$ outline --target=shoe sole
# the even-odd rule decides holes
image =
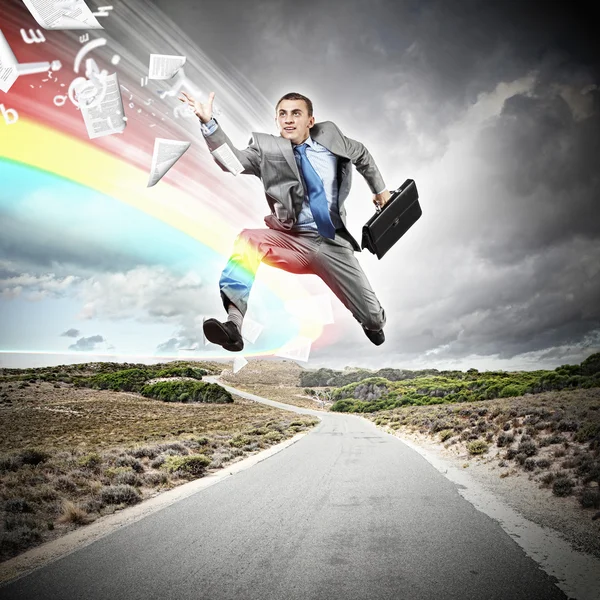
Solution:
[[[203,328],[205,336],[210,342],[221,346],[225,349],[232,352],[241,351],[243,348],[243,342],[241,339],[239,342],[231,343],[231,338],[227,331],[222,327],[221,323],[212,318],[203,323]]]

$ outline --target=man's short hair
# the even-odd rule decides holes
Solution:
[[[276,106],[276,112],[282,100],[303,100],[307,107],[309,117],[313,115],[313,105],[310,99],[303,95],[295,92],[290,92],[281,97]]]

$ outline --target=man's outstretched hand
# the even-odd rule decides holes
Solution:
[[[213,104],[215,93],[211,92],[206,103],[196,100],[186,93],[182,91],[181,94],[185,97],[183,98],[179,97],[178,99],[183,102],[187,102],[193,109],[196,115],[202,123],[206,123],[211,120],[213,111]]]
[[[380,193],[373,195],[373,203],[377,206],[381,208],[388,202],[392,194],[386,189]]]

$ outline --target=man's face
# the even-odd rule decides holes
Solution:
[[[278,106],[276,119],[282,137],[289,140],[294,144],[299,144],[304,142],[309,136],[309,130],[313,126],[315,121],[314,116],[309,117],[306,103],[302,100],[282,100]]]

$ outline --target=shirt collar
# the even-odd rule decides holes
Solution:
[[[315,147],[314,145],[315,143],[311,136],[309,134],[309,136],[303,143],[308,145],[309,146],[314,149]],[[294,148],[298,146],[300,144],[293,144],[293,146]]]

